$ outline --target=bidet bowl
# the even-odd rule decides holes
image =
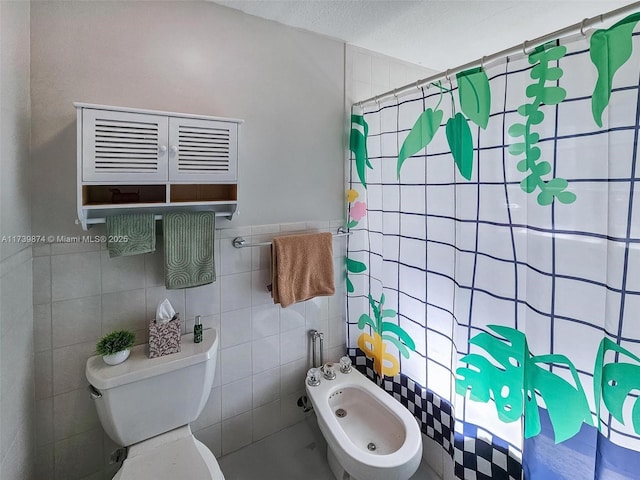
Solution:
[[[403,405],[355,369],[347,374],[338,372],[335,380],[323,380],[319,386],[306,386],[308,396],[311,400],[318,419],[318,424],[328,444],[328,448],[345,471],[355,480],[408,480],[415,472],[420,464],[422,452],[422,438],[416,419]]]

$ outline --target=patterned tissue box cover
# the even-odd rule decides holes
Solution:
[[[166,323],[162,324],[157,323],[152,319],[149,325],[149,358],[154,358],[174,353],[180,352],[181,346],[181,319],[177,318]]]

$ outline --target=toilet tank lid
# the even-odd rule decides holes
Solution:
[[[203,331],[203,341],[199,343],[193,343],[193,333],[181,336],[181,352],[150,359],[147,353],[148,344],[139,345],[132,348],[129,358],[124,362],[115,366],[107,365],[99,355],[93,356],[87,360],[85,374],[87,379],[95,388],[103,390],[116,387],[191,366],[195,364],[207,361],[216,355],[218,340],[217,330],[213,329]]]

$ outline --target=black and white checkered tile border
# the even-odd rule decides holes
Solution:
[[[457,478],[465,480],[519,480],[523,478],[520,453],[504,442],[481,428],[469,423],[464,423],[464,434],[455,431],[454,450],[455,474]]]
[[[404,375],[400,374],[392,378],[386,376],[381,386],[411,411],[419,421],[423,433],[437,442],[454,458],[456,477],[463,480],[522,480],[522,467],[519,453],[500,439],[472,424],[464,424],[464,434],[456,433],[454,438],[454,425],[455,419],[452,405],[431,391],[419,385]],[[372,361],[359,348],[350,348],[348,353],[357,369],[377,384],[381,384],[380,378],[374,370]]]
[[[437,442],[453,457],[453,444],[454,418],[451,404],[442,399],[436,394],[417,384],[405,375],[400,374],[393,377],[385,377],[382,387],[402,404],[418,419],[423,433]],[[373,368],[373,361],[367,357],[360,349],[353,348],[348,350],[352,361],[358,370],[379,385],[381,380]]]

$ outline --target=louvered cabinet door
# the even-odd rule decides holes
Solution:
[[[168,156],[168,117],[159,115],[85,109],[83,113],[83,182],[123,182],[130,183],[156,181],[163,182],[167,180],[168,174],[167,166]]]
[[[221,121],[170,117],[169,122],[169,180],[173,182],[192,182],[196,183],[213,182],[235,182],[237,178],[237,124]]]

